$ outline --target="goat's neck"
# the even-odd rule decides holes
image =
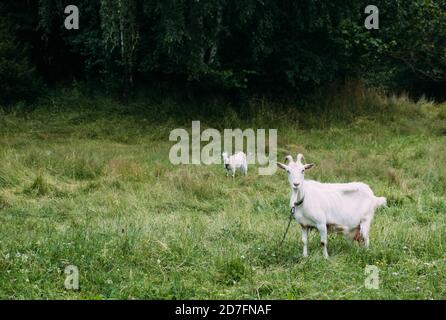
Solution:
[[[304,198],[305,191],[304,190],[304,183],[302,183],[302,186],[297,190],[296,190],[292,188],[291,191],[290,207],[293,207],[295,204],[296,203],[300,201]]]

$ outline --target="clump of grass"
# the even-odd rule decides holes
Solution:
[[[439,105],[438,107],[437,118],[440,120],[446,120],[446,103],[442,105]]]
[[[184,193],[192,196],[199,200],[207,200],[216,199],[223,196],[223,191],[220,183],[216,182],[216,179],[213,173],[209,172],[204,172],[200,170],[190,168],[174,170],[167,174],[167,178],[170,183],[170,186],[182,193]]]
[[[0,195],[0,210],[6,209],[6,208],[10,207],[10,203],[7,198],[3,195]]]
[[[80,192],[88,194],[99,190],[103,187],[103,183],[102,183],[98,181],[92,181],[83,186],[80,187]]]
[[[446,193],[446,143],[435,143],[431,145],[427,154],[428,159],[426,164],[424,168],[424,176],[425,180],[434,190],[439,192]]]
[[[89,155],[90,156],[84,155],[72,154],[65,158],[64,174],[68,177],[75,180],[89,180],[94,179],[98,177],[102,174],[104,166],[104,160],[99,158],[93,154]]]
[[[146,173],[143,167],[137,162],[132,160],[124,159],[112,159],[107,163],[105,170],[106,175],[112,176],[122,180],[135,181],[141,181],[146,177]]]
[[[163,165],[159,163],[153,163],[152,167],[150,171],[151,176],[158,180],[164,177],[164,175],[168,172],[168,168],[167,168]]]
[[[4,165],[2,164],[0,167],[0,187],[4,188],[16,186],[19,183],[18,170],[20,170],[13,165],[13,164],[8,163]]]
[[[248,269],[245,265],[244,261],[239,257],[234,257],[222,260],[217,262],[217,266],[216,267],[217,271],[216,276],[217,281],[225,285],[234,285],[246,277],[248,273]]]
[[[23,192],[28,195],[30,195],[38,197],[49,195],[54,188],[48,183],[44,176],[40,173],[39,173],[30,186],[26,187]]]

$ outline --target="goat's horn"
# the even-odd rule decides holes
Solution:
[[[291,155],[287,155],[285,158],[285,162],[288,163],[294,162],[293,161],[293,159]]]
[[[303,164],[302,160],[305,161],[303,154],[299,153],[297,156],[297,158],[296,162],[298,162],[302,164]]]

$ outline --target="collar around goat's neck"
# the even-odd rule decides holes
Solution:
[[[302,205],[304,201],[304,197],[302,197],[301,200],[298,201],[293,204],[295,205],[293,206],[298,207]]]
[[[302,189],[300,190],[302,191],[296,191],[296,202],[295,200],[294,205],[296,208],[302,205],[304,201],[305,195]],[[299,200],[298,199],[301,194],[301,196]]]

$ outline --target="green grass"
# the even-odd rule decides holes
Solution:
[[[332,110],[322,103],[316,113],[294,111],[293,106],[279,106],[294,113],[278,111],[274,104],[258,100],[247,107],[253,117],[246,118],[228,109],[203,119],[202,110],[182,111],[171,101],[139,102],[128,108],[104,98],[49,99],[34,111],[20,114],[0,114],[0,299],[131,299],[131,298],[155,298],[155,299],[444,299],[446,297],[446,105],[436,105],[425,101],[414,103],[403,97],[353,96],[353,103],[344,97],[333,100]],[[304,152],[307,161],[315,162],[317,167],[308,173],[308,178],[332,182],[363,181],[369,184],[377,195],[387,197],[389,208],[379,210],[371,227],[371,247],[367,250],[336,235],[329,235],[329,261],[323,259],[317,232],[310,233],[308,258],[301,258],[300,228],[294,223],[282,247],[277,246],[287,224],[289,191],[286,177],[281,171],[272,176],[257,176],[254,167],[247,178],[237,177],[234,181],[225,177],[222,166],[172,166],[168,160],[169,132],[181,124],[189,128],[191,119],[219,128],[279,128],[278,145],[281,159],[287,153]],[[64,286],[66,265],[76,265],[80,271],[80,291],[65,290]],[[380,269],[380,289],[368,290],[364,285],[364,267],[374,265]],[[344,99],[362,108],[345,107]],[[173,118],[171,111],[177,110],[178,117]],[[63,101],[69,101],[71,107],[63,106]]]

